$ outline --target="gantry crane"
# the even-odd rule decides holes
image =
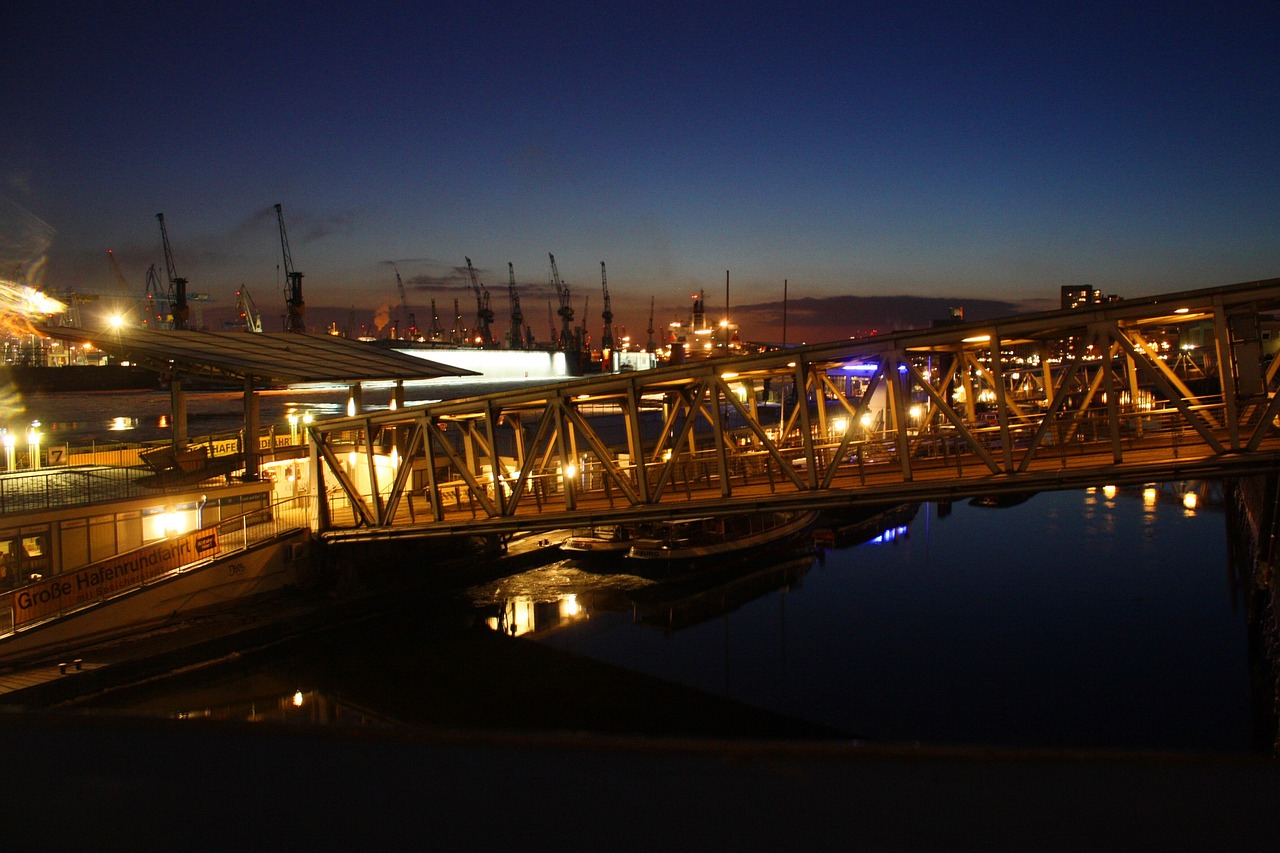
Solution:
[[[492,337],[491,323],[494,318],[494,313],[490,307],[490,295],[486,288],[480,283],[476,272],[469,257],[466,262],[472,288],[477,300],[477,327],[475,331],[475,343],[485,347],[492,346],[494,342]]]
[[[520,350],[530,349],[533,343],[531,331],[524,324],[519,297],[516,287],[513,264],[509,261],[509,283],[508,287],[510,307],[510,327],[507,344],[509,349]]]
[[[304,319],[305,305],[302,293],[302,283],[303,273],[294,270],[282,211],[282,204],[274,204],[278,219],[286,280],[285,289],[287,313],[286,331],[300,333],[306,332]]]
[[[187,329],[187,321],[189,314],[186,290],[187,280],[178,276],[164,222],[163,213],[158,213],[156,217],[160,226],[163,250],[166,264],[168,281],[168,300],[172,309],[172,328],[179,331]]]
[[[611,309],[611,300],[607,285],[605,262],[601,261],[601,269],[604,306],[602,314],[603,326],[601,338],[601,348],[604,358],[608,359],[608,353],[612,351],[615,346],[612,323],[613,319],[613,313]]]
[[[416,319],[408,304],[406,292],[397,266],[393,264],[401,306],[407,324],[408,339],[413,340],[417,338],[418,332],[416,325]]]
[[[562,282],[553,253],[549,253],[551,274],[555,291],[559,301],[558,315],[561,319],[561,326],[558,339],[558,346],[561,351],[567,352],[576,350],[577,346],[572,324],[574,316],[569,288]]]

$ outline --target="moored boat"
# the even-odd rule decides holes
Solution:
[[[812,547],[811,528],[817,516],[814,511],[777,511],[664,521],[649,525],[636,533],[636,540],[627,553],[628,558],[636,561],[697,562],[710,558],[725,559],[768,551],[773,552],[801,546]]]
[[[569,535],[560,544],[560,549],[574,557],[619,556],[626,554],[633,543],[634,529],[631,525],[615,524],[572,529]]]

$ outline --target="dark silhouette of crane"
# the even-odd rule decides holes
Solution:
[[[443,342],[445,338],[443,330],[440,324],[434,297],[431,300],[431,317],[430,326],[427,335],[428,340],[434,342]]]
[[[611,300],[607,285],[605,262],[601,261],[602,288],[603,292],[604,306],[602,313],[603,327],[600,341],[603,358],[607,361],[610,353],[615,347],[612,322],[614,316],[611,307]]]
[[[466,261],[472,288],[477,300],[477,327],[475,331],[475,343],[485,347],[492,346],[494,342],[491,330],[491,324],[494,318],[494,313],[490,307],[490,296],[488,291],[480,282],[469,256]]]
[[[561,318],[561,326],[558,338],[558,348],[562,351],[568,352],[577,350],[576,337],[572,326],[574,315],[568,286],[562,282],[553,253],[549,253],[551,274],[555,291],[559,301],[559,307],[556,313]]]
[[[263,331],[261,315],[255,303],[246,287],[242,285],[236,293],[239,319],[245,330],[254,333],[262,333]]]
[[[162,328],[165,316],[170,315],[169,297],[166,290],[161,285],[156,265],[152,263],[148,268],[146,275],[144,292],[145,314],[143,322],[144,328],[150,328],[153,320],[156,328]]]
[[[159,224],[162,238],[163,252],[166,264],[168,284],[168,300],[172,310],[172,329],[177,330],[186,330],[189,311],[186,288],[187,280],[177,275],[176,269],[162,212],[156,215]]]
[[[651,295],[651,306],[649,314],[647,330],[648,336],[646,350],[651,353],[655,351],[655,341],[653,336],[655,332],[654,323],[654,297]]]
[[[286,331],[300,333],[306,332],[304,319],[305,305],[302,293],[302,283],[303,273],[294,270],[282,211],[282,204],[274,204],[278,219],[286,281],[285,288],[287,315]]]
[[[407,300],[406,290],[404,286],[397,266],[393,264],[401,306],[407,326],[407,330],[408,339],[413,340],[418,337],[418,331],[416,325],[416,319],[414,314],[410,309]]]
[[[113,250],[109,249],[107,251],[113,271],[115,279],[122,290],[126,293],[132,293],[132,289],[125,277],[119,264],[114,255]]]
[[[510,306],[510,327],[507,343],[509,349],[520,350],[531,349],[533,344],[532,333],[524,323],[519,297],[516,287],[513,264],[509,261],[509,283],[508,287]]]

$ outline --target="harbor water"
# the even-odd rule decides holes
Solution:
[[[1010,508],[923,505],[912,520],[859,545],[824,551],[806,564],[778,567],[771,590],[735,596],[732,584],[703,591],[683,589],[664,603],[624,574],[625,606],[598,590],[605,575],[561,562],[469,591],[474,603],[502,606],[510,629],[530,631],[537,641],[823,725],[868,742],[1047,748],[1156,749],[1246,752],[1252,749],[1254,714],[1244,607],[1229,567],[1222,506],[1185,507],[1172,489],[1043,493]],[[541,606],[547,601],[572,602],[570,608]],[[758,565],[743,575],[768,576]]]

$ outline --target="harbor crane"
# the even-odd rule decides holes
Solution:
[[[475,331],[475,342],[481,346],[492,346],[494,342],[492,337],[491,323],[494,318],[494,313],[490,307],[490,295],[486,288],[480,283],[476,272],[469,257],[465,258],[472,288],[477,300],[477,327]]]
[[[459,300],[455,297],[453,306],[454,312],[453,324],[451,332],[451,342],[455,344],[462,344],[466,342],[466,332],[463,326],[461,313],[459,307]]]
[[[294,270],[282,210],[282,205],[278,203],[274,205],[278,220],[286,280],[285,289],[287,313],[286,331],[300,333],[305,333],[305,322],[303,317],[305,308],[302,292],[302,283],[303,273]]]
[[[655,351],[655,341],[653,336],[655,332],[654,323],[654,297],[651,295],[651,306],[648,319],[647,333],[648,335],[646,350],[651,353]]]
[[[263,332],[261,315],[246,287],[243,284],[236,294],[238,315],[246,331],[259,334]]]
[[[532,334],[524,323],[519,297],[516,287],[513,264],[509,261],[509,282],[508,289],[510,305],[510,329],[508,335],[508,349],[524,350],[532,347]]]
[[[608,361],[609,354],[615,347],[612,322],[614,316],[611,307],[611,300],[607,285],[605,262],[601,261],[601,268],[604,308],[602,313],[603,325],[600,344],[603,356]]]
[[[549,253],[551,274],[555,291],[559,301],[558,315],[561,319],[561,325],[558,341],[559,349],[566,352],[576,350],[576,341],[572,325],[574,315],[568,286],[562,282],[553,253]]]
[[[436,306],[435,299],[431,298],[431,319],[429,329],[427,335],[428,340],[434,342],[443,342],[445,338],[443,330],[440,324]]]
[[[118,312],[123,313],[131,310],[131,306],[127,306],[123,304],[118,304],[123,300],[136,300],[137,297],[124,275],[122,270],[112,250],[108,248],[107,252],[113,272],[115,278],[123,294],[122,300],[111,300],[117,304],[114,310]],[[144,326],[146,321],[144,316]]]
[[[412,340],[417,338],[418,334],[415,315],[410,309],[408,304],[406,292],[397,266],[393,264],[401,306],[407,325],[408,338]]]
[[[132,293],[132,289],[127,281],[117,260],[112,250],[108,248],[107,253],[113,270],[114,276],[122,291],[128,293]]]
[[[166,264],[168,281],[168,300],[172,309],[173,323],[172,328],[179,331],[187,329],[187,321],[189,314],[189,309],[186,290],[187,280],[178,276],[165,226],[163,213],[158,213],[156,217],[159,223],[162,239],[163,252]]]
[[[151,320],[155,320],[157,327],[163,326],[164,318],[171,314],[167,292],[161,286],[156,266],[153,262],[149,267],[146,274],[144,297],[146,312],[143,322],[144,328],[150,327]]]

